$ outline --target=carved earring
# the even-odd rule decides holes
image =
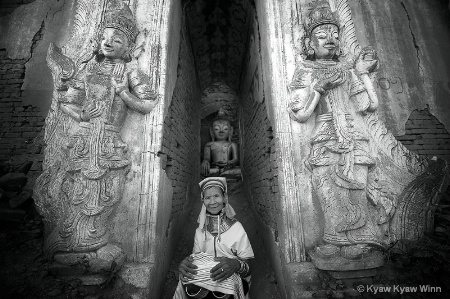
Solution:
[[[126,61],[128,62],[132,60],[132,55],[134,47],[131,45],[130,45],[124,54],[122,58]]]
[[[315,54],[315,52],[313,48],[309,47],[307,53],[308,51],[308,55],[311,56]]]
[[[338,54],[337,54],[339,57],[344,56],[344,51],[341,45],[341,43],[339,40],[338,47]]]

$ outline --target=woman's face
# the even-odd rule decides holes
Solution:
[[[203,202],[206,207],[207,211],[211,214],[219,214],[223,208],[225,203],[224,198],[222,191],[219,187],[210,187],[203,192]]]

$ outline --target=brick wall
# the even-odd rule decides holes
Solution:
[[[194,59],[188,43],[186,34],[183,29],[180,45],[179,60],[177,80],[168,113],[164,121],[164,132],[163,147],[162,151],[166,159],[165,169],[168,176],[172,183],[174,191],[172,205],[172,217],[176,217],[183,212],[183,209],[189,200],[188,196],[191,191],[188,187],[198,183],[200,176],[200,99],[194,66]]]
[[[29,174],[29,186],[32,187],[34,180],[39,174],[41,170],[43,156],[41,152],[43,136],[41,132],[44,124],[45,117],[43,112],[37,107],[30,105],[23,105],[21,98],[22,94],[21,88],[25,77],[25,69],[26,59],[9,59],[6,49],[0,49],[0,155],[0,164],[4,167],[5,165],[12,166],[16,166],[28,161],[34,161]],[[31,56],[37,44],[42,38],[44,28],[43,25],[34,37],[31,50]]]
[[[13,9],[15,9],[21,5],[30,3],[36,1],[34,0],[1,0],[0,5],[0,17],[5,15],[9,14],[15,10]]]
[[[240,115],[241,113],[242,155],[242,167],[244,174],[245,182],[250,193],[254,207],[263,222],[267,225],[275,232],[277,231],[277,219],[279,212],[278,206],[279,198],[275,147],[275,143],[273,137],[272,126],[268,118],[266,106],[265,102],[260,103],[247,96],[242,98],[241,108]]]
[[[425,156],[437,156],[446,159],[450,164],[450,134],[439,120],[430,113],[428,109],[422,110],[414,110],[411,114],[405,125],[405,134],[402,136],[398,136],[397,139],[403,143],[408,149]]]

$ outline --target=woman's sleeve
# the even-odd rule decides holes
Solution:
[[[200,238],[202,235],[197,228],[196,231],[194,239],[194,246],[192,252],[193,253],[197,253],[202,252],[201,247],[202,240],[200,240]]]
[[[247,235],[241,223],[238,222],[234,225],[237,225],[238,232],[237,236],[239,236],[239,238],[234,245],[235,245],[235,250],[239,259],[247,259],[254,258],[254,253],[251,245]]]

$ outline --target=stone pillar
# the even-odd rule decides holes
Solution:
[[[117,129],[107,124],[104,130],[100,123],[98,138],[110,138],[104,131],[113,130],[109,143],[122,148],[127,161],[125,175],[119,175],[124,181],[120,190],[114,190],[114,186],[106,186],[105,193],[118,191],[119,197],[108,203],[109,194],[100,200],[106,200],[104,205],[110,208],[108,213],[95,222],[94,226],[100,222],[107,233],[101,243],[110,244],[107,252],[92,252],[89,248],[76,254],[57,254],[54,261],[65,266],[53,267],[56,274],[80,277],[85,285],[97,285],[106,283],[109,276],[94,274],[103,269],[112,276],[117,270],[123,284],[113,292],[124,292],[136,298],[158,297],[159,293],[170,258],[164,254],[172,244],[173,231],[169,228],[173,192],[172,185],[164,170],[165,162],[161,153],[164,117],[167,111],[175,84],[178,56],[181,13],[180,3],[175,1],[140,1],[99,0],[95,1],[78,1],[74,13],[72,35],[59,51],[56,46],[49,51],[49,61],[56,59],[60,64],[50,63],[55,79],[55,88],[52,106],[47,118],[46,139],[47,146],[44,173],[35,188],[36,202],[47,223],[46,230],[48,234],[60,225],[64,219],[58,220],[73,202],[53,201],[61,193],[67,192],[74,202],[83,201],[70,188],[70,173],[60,166],[65,163],[66,147],[78,132],[78,127],[83,127],[83,121],[79,124],[61,112],[61,105],[68,101],[58,95],[57,88],[63,88],[64,80],[70,80],[78,68],[91,59],[96,49],[95,41],[101,36],[101,30],[111,8],[125,4],[131,8],[139,33],[134,51],[130,53],[135,58],[132,62],[139,74],[136,80],[148,79],[150,86],[143,93],[153,90],[157,95],[157,103],[150,113],[130,109],[122,125]],[[93,198],[87,205],[98,205],[97,199]],[[88,154],[97,150],[92,145]],[[58,250],[65,247],[51,245]],[[92,210],[92,216],[99,211]],[[83,187],[76,190],[83,192]],[[83,259],[84,265],[78,264]]]
[[[282,255],[280,262],[283,269],[283,285],[287,286],[284,291],[287,298],[297,298],[310,296],[305,286],[317,284],[317,268],[328,271],[337,278],[357,278],[374,275],[372,269],[383,265],[383,257],[379,251],[371,254],[372,250],[338,247],[335,253],[322,246],[325,251],[318,253],[328,255],[328,260],[316,256],[316,246],[325,244],[324,231],[329,228],[330,214],[323,209],[330,207],[321,203],[321,198],[327,191],[320,191],[324,182],[319,180],[312,183],[313,178],[310,160],[312,153],[311,142],[316,124],[316,114],[302,121],[287,118],[288,108],[292,105],[294,90],[289,84],[294,81],[299,86],[309,84],[295,78],[295,67],[307,59],[303,47],[306,35],[304,27],[305,16],[311,8],[308,0],[287,0],[274,3],[267,1],[256,4],[261,32],[267,33],[261,35],[262,55],[266,94],[269,101],[269,114],[274,125],[274,133],[278,154],[279,176],[282,214],[279,220],[279,232]],[[361,77],[371,98],[380,103],[380,115],[371,108],[369,113],[362,113],[354,128],[362,128],[367,133],[373,165],[367,180],[367,190],[358,195],[348,195],[360,198],[363,206],[367,205],[369,209],[376,207],[386,209],[388,214],[376,224],[392,238],[405,238],[411,240],[416,240],[432,227],[431,206],[437,203],[448,182],[448,171],[445,163],[427,159],[409,151],[387,130],[382,120],[386,103],[382,104],[385,99],[370,81],[375,80],[375,74],[369,79]],[[339,61],[344,62],[346,58],[356,60],[366,41],[360,46],[357,37],[363,36],[360,28],[356,28],[356,35],[351,10],[358,4],[345,0],[328,1],[332,9],[338,13],[340,22],[339,29],[343,37],[340,42],[346,53],[353,53]],[[363,253],[362,260],[357,262],[349,260],[355,257],[356,251]],[[392,210],[388,203],[392,200],[399,204]],[[432,198],[421,196],[422,192],[432,192]],[[348,260],[342,261],[332,254],[341,254]],[[306,262],[307,255],[314,261],[314,267]],[[381,203],[382,198],[392,198],[387,202]],[[358,14],[355,18],[360,25],[361,18]],[[428,179],[423,176],[427,173],[432,174]],[[396,127],[391,122],[387,127]],[[351,240],[349,244],[359,244]],[[389,45],[384,45],[385,49],[389,49]],[[348,262],[353,265],[346,268]]]

